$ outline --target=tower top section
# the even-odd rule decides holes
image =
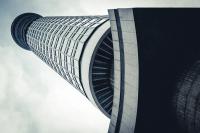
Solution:
[[[41,17],[43,17],[39,15],[34,13],[25,13],[23,14],[22,14],[16,17],[13,22],[11,26],[11,34],[13,39],[17,44],[18,45],[23,48],[27,50],[31,50],[30,49],[26,41],[26,33],[28,29],[28,28],[33,21]]]

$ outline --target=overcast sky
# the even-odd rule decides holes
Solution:
[[[12,39],[10,33],[10,27],[13,20],[19,14],[26,12],[34,12],[44,16],[66,16],[70,15],[74,16],[79,15],[96,15],[107,14],[107,9],[111,8],[115,8],[143,6],[199,6],[199,0],[120,0],[0,0],[0,77],[0,132],[3,133],[106,133],[109,125],[109,119],[105,116],[97,109],[82,95],[50,68],[31,52],[22,49],[15,44]]]

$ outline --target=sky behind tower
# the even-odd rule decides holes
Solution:
[[[165,6],[169,7],[180,6],[200,6],[200,0],[122,0],[0,0],[0,19],[1,17],[0,26],[0,132],[5,133],[106,133],[109,125],[109,119],[105,116],[97,109],[81,94],[63,79],[36,56],[31,52],[22,49],[13,42],[10,33],[10,26],[15,17],[26,12],[32,12],[37,13],[43,16],[69,16],[92,15],[103,15],[107,14],[107,9],[131,7],[158,6]]]

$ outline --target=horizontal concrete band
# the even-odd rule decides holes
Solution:
[[[135,129],[136,117],[137,113],[138,95],[138,68],[138,53],[135,26],[133,13],[133,9],[118,9],[114,10],[109,10],[109,14],[111,26],[112,35],[113,39],[114,57],[114,93],[113,106],[110,125],[109,128],[109,133],[133,133]],[[130,45],[125,45],[126,41],[130,41]],[[126,35],[129,34],[129,36]]]

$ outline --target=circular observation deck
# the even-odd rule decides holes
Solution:
[[[112,110],[113,100],[113,76],[113,46],[112,37],[110,27],[110,23],[111,22],[107,21],[98,28],[92,35],[87,43],[87,44],[84,50],[82,59],[81,64],[81,78],[83,85],[84,89],[89,100],[97,107],[108,117],[110,118]]]

